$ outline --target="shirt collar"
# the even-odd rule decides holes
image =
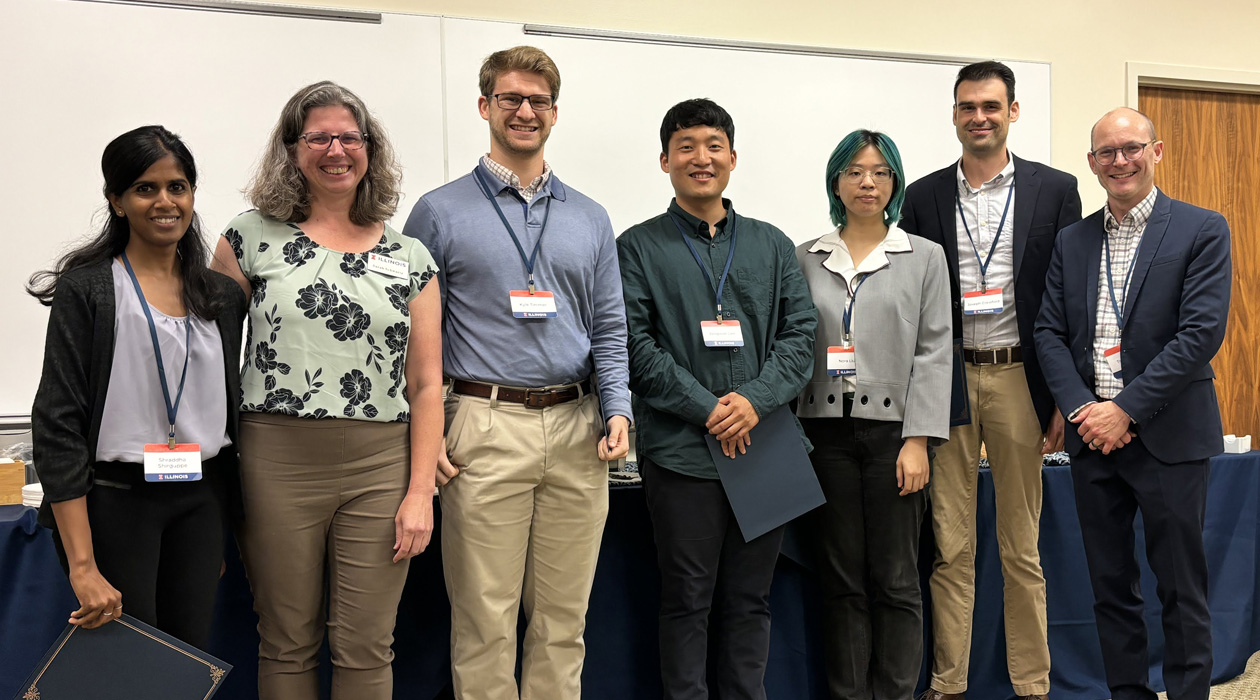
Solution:
[[[866,273],[873,272],[889,265],[888,254],[895,253],[911,252],[913,247],[906,233],[895,225],[891,225],[885,237],[860,264],[855,267],[847,247],[840,237],[841,226],[822,237],[810,248],[809,252],[827,252],[830,256],[822,263],[828,270],[842,275],[847,272]]]
[[[1153,187],[1150,193],[1127,213],[1120,222],[1112,214],[1109,204],[1104,206],[1104,227],[1107,232],[1118,231],[1122,223],[1129,222],[1135,229],[1140,230],[1144,228],[1153,212],[1154,204],[1159,192],[1158,188]]]
[[[545,160],[543,173],[526,185],[522,185],[520,178],[510,169],[492,159],[488,153],[481,158],[481,163],[497,178],[507,185],[519,190],[531,190],[537,193],[550,178],[552,173],[551,166]]]
[[[710,238],[707,223],[683,209],[676,198],[672,199],[667,211],[677,220],[681,220],[686,230],[690,233],[706,240]],[[736,216],[731,199],[723,198],[722,202],[726,212],[726,218],[717,224],[717,233],[714,237],[730,230]]]
[[[1010,185],[1013,181],[1015,172],[1013,155],[1008,149],[1007,153],[1008,161],[1006,165],[996,176],[982,184],[979,188],[972,188],[965,176],[963,171],[961,157],[956,168],[956,177],[960,194],[965,195],[974,194],[986,189],[994,189]]]

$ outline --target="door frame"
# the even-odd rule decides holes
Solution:
[[[1138,110],[1139,98],[1139,86],[1177,88],[1186,89],[1260,94],[1260,72],[1128,61],[1126,65],[1126,86],[1125,105]]]

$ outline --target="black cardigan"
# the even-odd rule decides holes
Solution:
[[[111,370],[114,348],[115,308],[112,260],[66,272],[58,281],[49,318],[42,375],[32,410],[33,458],[45,495],[39,518],[40,524],[55,528],[50,504],[85,496],[93,486],[95,454]],[[228,418],[227,431],[232,443],[220,453],[222,467],[206,477],[213,480],[233,520],[242,515],[237,453],[241,339],[242,326],[248,303],[239,285],[228,277],[211,271],[213,294],[225,302],[216,323],[221,337],[225,367]]]

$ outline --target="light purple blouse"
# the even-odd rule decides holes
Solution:
[[[96,460],[143,463],[143,448],[146,443],[163,443],[167,441],[168,421],[147,321],[135,289],[123,264],[115,259],[112,268],[116,308],[114,354],[96,451]],[[177,418],[176,438],[179,443],[199,443],[203,461],[215,456],[231,442],[227,432],[227,404],[222,343],[216,323],[191,315],[178,318],[166,315],[150,305],[162,353],[172,402],[177,394],[186,354],[190,353],[186,383]],[[192,328],[187,347],[185,324],[191,321]]]

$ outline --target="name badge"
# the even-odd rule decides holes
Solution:
[[[1104,351],[1104,358],[1109,369],[1112,372],[1114,377],[1118,379],[1122,378],[1121,344],[1118,344]]]
[[[531,294],[528,290],[513,290],[509,292],[512,313],[515,318],[553,318],[557,316],[557,307],[553,292],[537,291]]]
[[[855,346],[849,345],[847,346],[828,346],[827,351],[827,375],[834,377],[847,377],[856,376]]]
[[[720,323],[713,321],[702,321],[700,325],[705,346],[710,347],[742,347],[744,343],[740,323],[736,320],[727,320]]]
[[[998,314],[1003,310],[1002,288],[993,288],[986,291],[975,291],[963,293],[963,311],[964,315]]]
[[[176,444],[172,450],[166,443],[144,445],[144,472],[146,482],[185,482],[202,480],[202,466],[201,453],[199,444]]]
[[[368,270],[374,272],[396,278],[407,278],[409,273],[409,266],[408,261],[395,259],[375,253],[370,253],[368,261]]]

